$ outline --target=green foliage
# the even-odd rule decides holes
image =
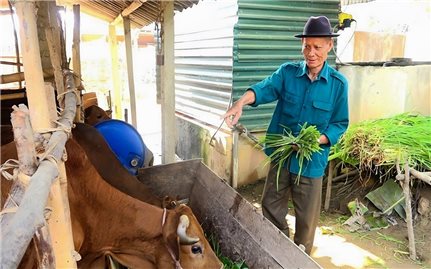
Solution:
[[[341,138],[338,144],[331,148],[331,154],[329,159],[340,158],[343,162],[355,165],[359,165],[361,169],[368,169],[372,171],[373,167],[385,166],[392,169],[398,161],[402,165],[407,162],[410,167],[420,170],[427,170],[431,169],[431,117],[405,113],[390,118],[364,121],[350,126],[346,132]]]
[[[229,258],[223,255],[220,249],[220,247],[217,239],[215,235],[211,234],[208,238],[208,240],[214,251],[217,256],[223,264],[223,269],[249,269],[248,265],[243,261],[233,261]]]
[[[282,168],[286,166],[286,162],[293,153],[296,153],[298,160],[300,169],[295,182],[298,184],[302,171],[304,160],[311,160],[311,155],[322,150],[318,142],[320,135],[320,133],[315,126],[312,125],[308,126],[306,122],[301,128],[299,135],[295,137],[287,127],[283,126],[285,128],[282,134],[268,134],[261,139],[261,144],[264,144],[265,148],[271,148],[275,149],[268,159],[277,165],[277,189],[278,187],[278,179]],[[292,146],[297,145],[297,152]]]

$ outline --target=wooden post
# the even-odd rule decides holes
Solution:
[[[131,37],[130,19],[127,17],[123,17],[123,21],[125,40],[126,56],[127,62],[128,84],[129,86],[130,100],[131,118],[132,124],[136,129],[137,127],[136,110],[136,105],[135,86],[134,82],[133,59],[133,55]]]
[[[74,24],[73,31],[72,57],[72,60],[74,73],[78,78],[80,80],[82,79],[81,75],[81,71],[80,48],[80,5],[73,5]],[[75,117],[75,121],[78,122],[83,122],[82,112],[81,109],[80,102],[78,102],[79,106],[77,108]]]
[[[406,160],[405,167],[404,176],[404,180],[402,183],[402,187],[405,199],[406,205],[406,217],[408,236],[409,244],[409,248],[410,258],[415,261],[417,259],[415,245],[414,232],[412,214],[411,202],[410,181],[410,173],[408,163]]]
[[[32,127],[35,132],[39,132],[48,128],[54,127],[54,120],[57,115],[50,115],[49,108],[51,100],[48,100],[48,95],[45,90],[40,53],[37,27],[36,26],[36,18],[35,1],[15,1],[16,12],[19,20],[19,29],[21,44],[21,50],[23,58],[23,65],[25,70],[28,70],[24,73],[26,84],[29,108],[31,117],[30,119]]]
[[[112,71],[113,95],[113,118],[120,119],[122,118],[122,108],[121,104],[122,100],[122,93],[120,83],[120,74],[118,64],[119,64],[118,49],[118,44],[116,30],[116,25],[110,24],[109,27],[109,38],[111,62]]]
[[[231,184],[232,188],[237,189],[238,185],[239,171],[238,173],[239,167],[239,131],[236,129],[234,129],[232,135],[233,135],[232,144],[232,177]]]
[[[331,192],[334,166],[334,160],[331,160],[329,163],[327,182],[326,195],[325,199],[324,210],[327,211],[329,210],[331,196]]]
[[[163,7],[162,36],[162,46],[164,54],[163,64],[161,70],[161,79],[162,83],[161,88],[161,100],[162,122],[162,163],[165,164],[175,162],[175,148],[176,134],[175,111],[175,86],[174,47],[174,1],[162,1],[161,3]]]

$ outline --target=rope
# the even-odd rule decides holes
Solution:
[[[15,207],[11,207],[3,209],[0,213],[0,216],[6,214],[12,213],[16,213],[16,211],[17,211],[19,207],[17,206],[13,206]]]
[[[166,242],[165,241],[166,247],[171,257],[175,263],[175,268],[178,269],[183,269],[180,263],[179,258],[178,260],[172,250]],[[162,230],[166,221],[167,213],[167,209],[165,208],[163,208],[162,223]]]
[[[63,96],[69,93],[74,93],[76,97],[76,100],[80,100],[80,96],[78,92],[79,91],[77,91],[73,89],[69,89],[71,90],[64,91],[64,92],[57,95],[57,101],[61,102],[62,101],[64,97]]]
[[[12,213],[16,213],[17,209],[18,211],[19,206],[10,194],[9,192],[8,197],[9,201],[11,201],[14,205],[14,206],[7,208],[3,208],[0,212],[0,216],[5,214]]]
[[[62,131],[66,133],[69,139],[72,130],[72,126],[70,127],[65,124],[60,122],[61,121],[54,120],[54,124],[55,123],[60,127],[52,128],[48,128],[39,130],[37,131],[41,134],[50,133],[58,131]]]
[[[13,181],[14,180],[18,177],[18,172],[19,164],[18,160],[12,159],[8,159],[4,164],[0,165],[0,171],[2,175],[5,179]],[[10,169],[13,169],[13,174],[12,174],[6,171]]]

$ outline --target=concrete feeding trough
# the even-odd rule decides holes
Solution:
[[[189,199],[188,204],[200,222],[207,235],[213,234],[218,240],[221,252],[226,256],[235,261],[244,261],[251,268],[261,269],[266,268],[320,268],[320,266],[283,234],[252,205],[222,179],[215,174],[200,160],[190,160],[164,165],[160,165],[147,168],[139,169],[138,178],[153,190],[159,196],[169,195],[178,199]]]

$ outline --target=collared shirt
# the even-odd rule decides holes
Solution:
[[[249,90],[254,91],[256,97],[255,102],[250,106],[256,106],[278,100],[273,116],[267,131],[268,134],[283,134],[283,125],[289,128],[295,136],[298,135],[301,128],[305,123],[316,126],[320,133],[325,135],[329,139],[329,144],[321,145],[323,150],[318,153],[314,153],[310,161],[304,160],[301,175],[307,177],[314,178],[318,178],[324,175],[324,171],[327,165],[330,146],[335,144],[348,127],[349,120],[348,113],[348,84],[345,77],[325,62],[321,71],[315,80],[311,81],[307,74],[307,67],[305,61],[297,63],[286,63],[281,65],[277,71],[262,81],[250,87]],[[299,166],[296,154],[292,154],[290,165],[290,173],[299,174]],[[265,149],[265,154],[270,155],[273,151],[273,149]]]

